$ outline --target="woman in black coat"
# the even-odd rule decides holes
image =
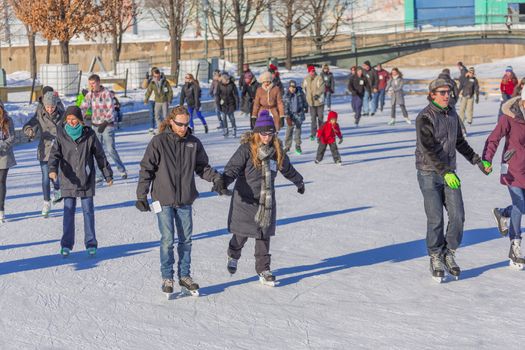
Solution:
[[[63,231],[60,253],[64,256],[68,256],[74,245],[75,225],[74,219],[76,208],[76,199],[80,196],[84,219],[85,246],[90,256],[94,255],[98,246],[95,233],[94,208],[93,198],[95,194],[95,179],[96,175],[95,162],[105,178],[106,182],[111,186],[113,182],[112,178],[113,174],[104,152],[102,145],[91,128],[84,125],[82,114],[80,108],[76,106],[69,106],[66,111],[66,123],[64,127],[57,127],[57,136],[49,157],[49,178],[56,182],[59,168],[60,171],[61,194],[64,200]]]
[[[221,113],[223,122],[223,134],[226,138],[229,134],[228,125],[228,119],[230,120],[233,130],[233,136],[236,137],[236,124],[235,120],[234,113],[239,107],[239,96],[237,87],[234,82],[233,78],[231,78],[225,71],[221,76],[217,89],[215,97],[216,103]]]
[[[233,235],[229,243],[227,268],[231,274],[236,272],[238,260],[241,256],[242,249],[248,238],[256,238],[255,248],[256,270],[262,284],[274,285],[275,278],[270,269],[270,237],[275,235],[276,223],[276,207],[274,183],[278,171],[297,186],[299,194],[303,194],[305,189],[302,177],[291,164],[289,158],[283,151],[281,143],[275,134],[276,132],[274,121],[267,110],[263,110],[257,119],[253,132],[249,132],[243,135],[240,146],[226,165],[223,176],[226,187],[236,180],[231,202],[228,219],[228,229]]]

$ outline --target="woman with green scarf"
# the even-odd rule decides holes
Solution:
[[[65,257],[69,255],[74,245],[76,198],[80,197],[84,217],[85,247],[90,256],[95,255],[98,244],[95,233],[94,207],[93,198],[95,194],[95,160],[109,186],[113,184],[113,173],[107,160],[102,146],[92,129],[85,126],[80,108],[76,106],[69,106],[66,111],[66,123],[63,128],[58,127],[56,141],[53,146],[49,160],[49,178],[55,181],[60,173],[61,193],[64,200],[63,233],[61,241],[61,255]]]
[[[233,235],[229,243],[227,269],[232,274],[236,272],[238,260],[241,256],[242,249],[249,237],[255,239],[255,268],[262,284],[271,286],[275,285],[275,278],[270,269],[270,238],[275,235],[276,223],[276,208],[274,184],[278,172],[297,186],[297,191],[302,195],[305,189],[302,177],[291,164],[289,158],[283,150],[281,141],[277,138],[275,123],[268,110],[262,110],[259,114],[252,132],[245,133],[241,139],[241,144],[224,169],[223,180],[226,187],[235,181],[228,219],[228,229]]]

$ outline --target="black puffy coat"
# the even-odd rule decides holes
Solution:
[[[254,238],[267,237],[275,235],[276,223],[276,210],[275,191],[272,192],[272,216],[270,226],[265,229],[260,228],[255,221],[255,216],[258,210],[260,193],[263,180],[262,169],[256,168],[251,159],[250,145],[249,140],[251,133],[245,133],[241,139],[241,144],[237,150],[228,162],[224,170],[223,178],[226,186],[235,181],[234,192],[231,200],[228,218],[228,230],[233,234]],[[282,167],[283,168],[278,171],[297,186],[303,183],[303,178],[291,164],[289,158],[285,154]],[[275,177],[277,176],[277,166],[275,158],[270,162],[272,178],[272,188],[274,188]]]
[[[217,90],[215,97],[216,104],[219,108],[220,111],[227,114],[232,113],[238,109],[239,105],[239,101],[238,90],[232,78],[228,79],[226,85],[222,78],[218,85]]]
[[[250,115],[251,115],[253,109],[254,99],[255,98],[257,89],[260,85],[260,84],[254,76],[250,85],[243,84],[241,94],[241,111]]]
[[[105,155],[103,148],[95,133],[90,127],[84,126],[82,135],[75,141],[67,134],[63,127],[58,127],[55,142],[49,156],[49,173],[54,172],[59,174],[60,186],[62,197],[91,197],[95,195],[95,181],[96,175],[95,160],[106,181],[112,178],[113,173]]]

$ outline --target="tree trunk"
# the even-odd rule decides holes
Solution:
[[[26,26],[26,28],[28,39],[29,46],[30,62],[30,66],[31,78],[36,78],[37,74],[37,60],[36,51],[35,40],[36,34],[30,30],[28,26]]]
[[[51,52],[52,42],[51,40],[47,40],[46,55],[46,64],[49,64],[50,62],[50,58]]]
[[[64,40],[66,41],[61,41],[59,42],[61,51],[61,63],[64,64],[69,64],[69,40]]]
[[[225,59],[225,37],[224,33],[219,33],[219,50],[220,50],[219,54],[219,58],[223,60]]]
[[[178,40],[176,28],[176,22],[175,5],[173,0],[168,3],[170,4],[169,15],[169,23],[170,45],[170,51],[171,55],[170,60],[170,64],[171,76],[172,74],[176,85],[178,84],[178,68],[177,51],[176,46],[177,48],[177,40]]]
[[[119,59],[118,44],[118,35],[114,34],[112,36],[112,64],[113,74],[116,74],[117,68],[117,63]]]
[[[290,70],[292,67],[292,44],[293,40],[292,31],[292,27],[288,25],[286,27],[285,43],[286,45],[286,56],[285,65],[286,69]]]
[[[245,28],[242,26],[238,26],[237,29],[237,52],[238,60],[237,64],[238,64],[237,68],[237,72],[238,76],[240,76],[242,72],[242,67],[244,63],[244,32]]]

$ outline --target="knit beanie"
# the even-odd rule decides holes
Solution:
[[[275,133],[276,131],[274,121],[270,114],[268,110],[261,110],[257,119],[256,120],[255,125],[253,131],[255,133],[267,132],[271,132]]]
[[[309,74],[311,72],[313,72],[311,71],[315,72],[315,67],[313,65],[309,65],[307,69]]]
[[[450,84],[444,79],[439,78],[434,80],[429,84],[429,92],[432,92],[436,90],[437,88],[445,86],[450,87]]]
[[[43,97],[42,102],[45,108],[46,107],[56,107],[56,106],[58,103],[58,97],[52,91],[48,91]]]
[[[70,115],[74,115],[79,121],[83,121],[83,118],[81,110],[79,107],[73,105],[71,106],[70,106],[66,109],[65,114],[66,118]]]
[[[327,121],[331,121],[329,120],[333,119],[337,120],[338,116],[337,112],[333,111],[328,112]]]
[[[513,70],[512,66],[507,66],[505,71],[508,72],[512,72]]]

